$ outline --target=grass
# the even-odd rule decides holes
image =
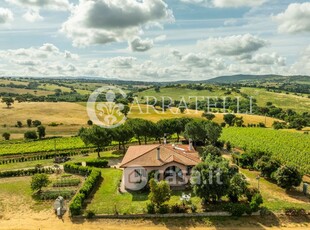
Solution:
[[[32,193],[30,186],[31,177],[20,177],[16,178],[9,178],[0,180],[0,209],[5,212],[8,211],[13,211],[19,210],[23,212],[27,212],[27,209],[31,209],[33,211],[37,211],[37,212],[51,208],[52,202],[33,201],[32,197]]]
[[[168,87],[166,88],[162,88],[161,87],[160,92],[156,92],[153,88],[141,92],[137,94],[139,100],[145,101],[145,97],[147,96],[152,97],[156,97],[158,101],[159,99],[161,102],[161,98],[164,96],[166,97],[170,97],[174,100],[179,100],[183,97],[184,97],[186,101],[192,101],[188,98],[191,96],[194,97],[198,97],[198,98],[198,100],[204,100],[200,98],[199,97],[201,96],[208,97],[220,97],[225,96],[224,94],[227,90],[223,90],[217,89],[211,92],[212,91],[206,90],[196,90],[177,87],[170,88]],[[232,92],[232,94],[228,96],[232,97],[236,96],[240,96],[238,93]],[[144,97],[144,99],[141,98]]]
[[[115,214],[115,209],[120,214],[131,214],[144,213],[146,210],[146,205],[149,201],[148,200],[148,193],[136,192],[120,194],[118,191],[118,186],[122,177],[122,170],[109,168],[111,169],[102,169],[102,173],[103,181],[94,196],[90,203],[87,207],[87,210],[91,210],[98,214]],[[180,203],[180,196],[182,192],[178,191],[173,192],[171,199],[169,202],[170,206],[176,203]],[[193,197],[192,202],[197,205],[198,209],[201,210],[201,200],[197,197]]]
[[[281,188],[275,184],[261,177],[260,182],[260,191],[263,197],[264,203],[262,205],[272,211],[282,211],[286,208],[291,207],[299,208],[303,208],[309,211],[310,209],[310,199],[306,197],[300,192],[290,193]],[[257,182],[256,178],[259,172],[250,171],[245,169],[240,169],[240,172],[244,174],[248,178],[250,183],[253,187],[257,187]]]
[[[281,93],[269,92],[265,90],[267,89],[249,88],[241,88],[241,90],[240,91],[254,97],[256,99],[259,106],[266,106],[267,101],[268,102],[272,102],[275,106],[285,109],[292,109],[300,113],[305,112],[309,112],[310,110],[310,99],[306,97],[303,97],[290,94]]]

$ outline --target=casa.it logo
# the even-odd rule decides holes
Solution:
[[[121,112],[124,108],[124,104],[115,102],[117,97],[124,98],[124,100],[127,96],[125,92],[121,89],[117,87],[113,86],[105,86],[95,90],[90,96],[87,103],[87,111],[89,118],[94,124],[104,128],[114,128],[124,123],[127,119],[125,115]]]

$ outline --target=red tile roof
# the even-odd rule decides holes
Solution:
[[[127,151],[123,159],[120,167],[124,168],[132,166],[142,166],[146,167],[157,166],[161,166],[173,162],[179,163],[183,165],[194,166],[200,162],[200,158],[198,153],[194,149],[190,150],[188,145],[175,145],[165,144],[167,145],[161,144],[155,144],[151,145],[130,146]],[[161,158],[157,159],[157,148],[161,149],[160,150],[160,157]]]

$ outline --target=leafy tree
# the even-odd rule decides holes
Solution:
[[[5,131],[2,135],[2,136],[4,139],[5,140],[9,140],[10,138],[10,133],[6,132]]]
[[[274,159],[272,159],[268,156],[262,156],[254,165],[254,166],[257,170],[261,171],[262,176],[269,178],[271,177],[272,173],[276,171],[281,165],[280,162]]]
[[[194,192],[198,197],[202,198],[205,203],[211,201],[215,202],[218,200],[228,192],[231,175],[229,168],[229,163],[225,158],[219,157],[212,158],[209,155],[205,160],[205,162],[200,163],[193,168],[193,174],[192,172],[191,182]]]
[[[121,113],[123,113],[126,118],[130,110],[130,107],[128,105],[124,105],[124,107],[121,111]]]
[[[37,131],[39,139],[41,139],[45,137],[46,133],[45,130],[47,129],[43,126],[41,125],[37,127]]]
[[[274,178],[279,186],[288,190],[292,188],[294,186],[299,186],[302,181],[302,179],[303,175],[298,171],[296,167],[290,166],[282,166],[282,167],[278,169],[275,173]]]
[[[148,197],[151,202],[151,203],[155,204],[157,208],[161,207],[164,203],[170,200],[171,194],[171,190],[169,185],[167,181],[163,180],[159,182],[157,182],[153,179],[152,178],[149,182],[150,192],[148,196]]]
[[[179,140],[180,134],[184,132],[185,131],[185,127],[189,122],[193,120],[192,118],[182,117],[184,118],[176,118],[170,119],[171,123],[171,127],[170,127],[172,131],[172,132],[177,134],[177,142],[179,142]]]
[[[204,144],[205,142],[207,133],[204,127],[204,126],[201,121],[192,121],[187,124],[186,123],[184,134],[186,138],[194,140],[193,141],[195,145],[197,143],[195,142],[202,141]]]
[[[31,127],[32,123],[32,120],[31,119],[27,119],[27,126],[30,127]]]
[[[37,120],[33,120],[35,121],[32,121],[33,126],[36,127],[40,126],[42,124],[41,121]]]
[[[208,121],[204,121],[204,126],[206,133],[206,138],[211,144],[216,145],[217,142],[221,135],[222,131],[222,130],[221,126],[214,122]]]
[[[230,180],[230,184],[228,194],[230,201],[234,202],[238,202],[238,200],[241,196],[245,194],[248,184],[244,175],[239,173],[236,173]]]
[[[47,174],[36,174],[32,176],[31,184],[31,188],[33,191],[37,191],[37,189],[40,194],[42,188],[48,186],[50,183],[50,181]]]
[[[2,99],[2,103],[5,103],[7,106],[7,108],[11,108],[9,107],[14,103],[14,99],[10,97],[3,97]]]
[[[160,86],[155,86],[154,91],[155,89],[155,92],[159,93],[160,91]]]
[[[112,134],[113,138],[114,141],[118,141],[119,143],[119,150],[121,146],[122,146],[124,153],[126,149],[125,146],[125,144],[131,140],[133,138],[134,134],[133,132],[127,124],[123,124],[123,125],[117,127],[112,130]]]
[[[213,113],[204,112],[202,115],[202,117],[205,117],[206,119],[211,121],[212,120],[216,117],[215,116]]]
[[[91,126],[93,125],[93,121],[92,120],[88,120],[87,123],[90,127]]]
[[[144,137],[146,143],[148,137],[152,135],[152,127],[155,127],[155,124],[149,121],[143,119],[137,118],[133,119],[129,119],[127,123],[132,131],[133,131],[135,136],[137,139],[139,143],[140,146],[141,144],[141,138]]]
[[[37,139],[38,137],[36,132],[34,131],[28,131],[24,133],[24,138],[27,139]]]
[[[109,145],[111,143],[112,139],[112,133],[111,129],[106,129],[95,125],[90,128],[84,128],[79,131],[79,135],[83,142],[87,145],[91,144],[95,146],[96,146],[97,150],[98,158],[100,158],[100,152],[104,147]]]
[[[214,145],[210,145],[206,146],[203,150],[203,151],[201,155],[203,161],[205,160],[208,155],[210,155],[214,157],[218,157],[221,156],[220,148],[219,150],[218,148],[213,146]]]
[[[229,125],[229,126],[233,126],[234,125],[234,121],[236,117],[234,114],[225,114],[223,118],[224,118],[225,123]]]
[[[274,121],[272,125],[273,128],[277,130],[286,128],[286,126],[285,122]]]
[[[17,121],[17,122],[16,126],[20,128],[23,126],[21,121]]]
[[[256,193],[252,198],[250,203],[250,207],[252,212],[257,212],[259,210],[259,206],[263,203],[263,199],[261,194],[260,193]]]

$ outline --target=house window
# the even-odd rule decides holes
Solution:
[[[191,172],[193,167],[191,166],[187,166],[187,170],[186,174],[187,176],[191,175]]]

